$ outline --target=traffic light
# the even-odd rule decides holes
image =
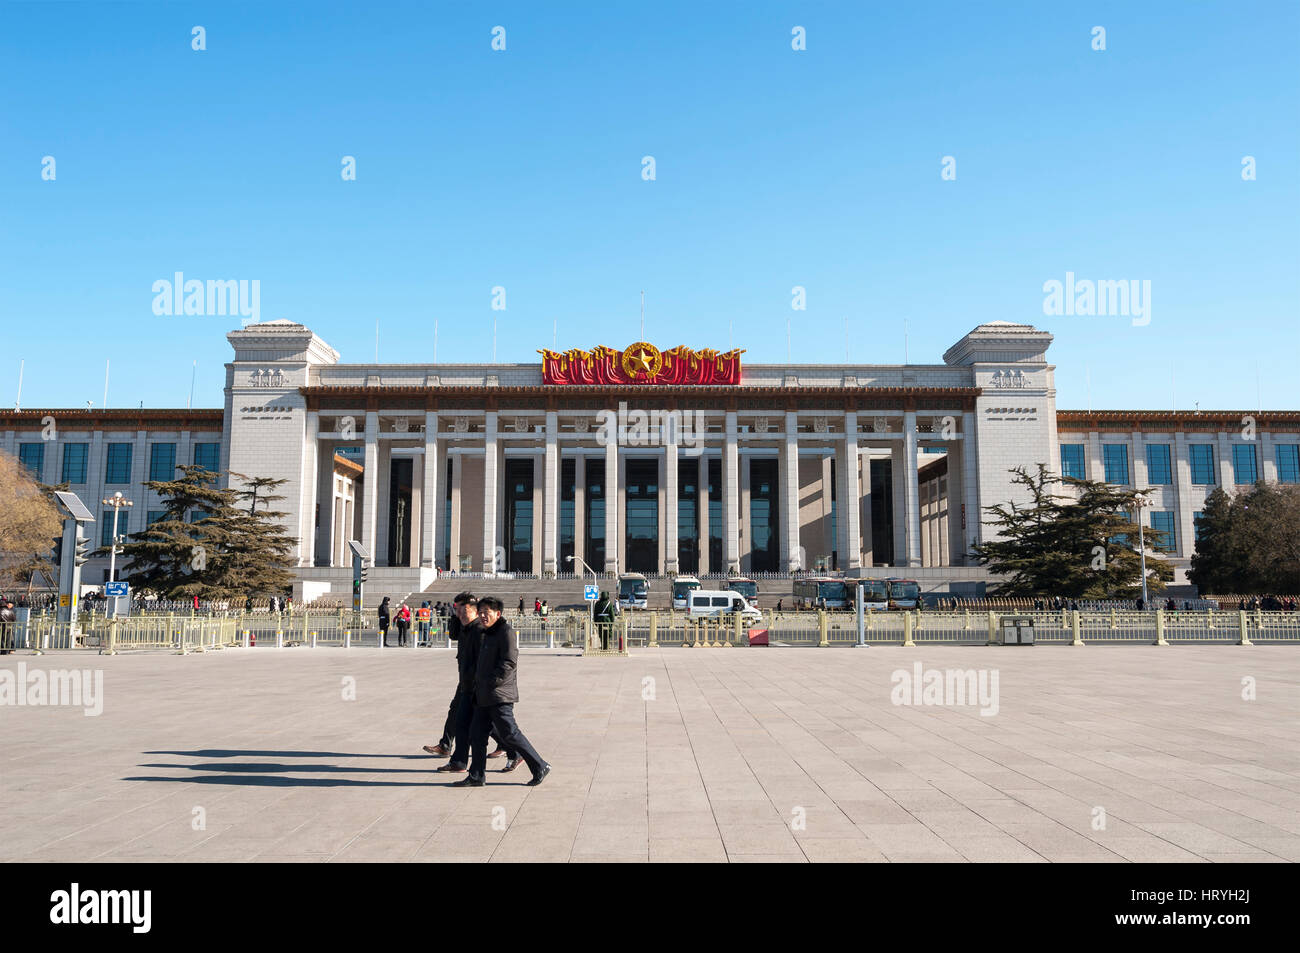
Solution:
[[[57,565],[62,563],[62,535],[53,538],[52,561]]]
[[[89,538],[79,535],[76,541],[75,548],[75,565],[79,566],[83,565],[90,559],[91,542]]]
[[[367,578],[368,567],[363,563],[361,568],[360,575],[360,582],[364,583]]]
[[[354,579],[353,585],[353,589],[354,597],[359,597],[361,594],[362,581],[359,579]]]

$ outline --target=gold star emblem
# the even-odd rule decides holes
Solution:
[[[653,345],[646,342],[636,342],[623,352],[622,365],[624,372],[628,377],[633,379],[643,375],[645,379],[650,380],[656,377],[661,371],[663,364],[663,359],[659,350]]]

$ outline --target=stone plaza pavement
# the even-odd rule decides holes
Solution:
[[[70,707],[0,707],[0,859],[43,861],[893,861],[1300,861],[1300,651],[1287,646],[1039,646],[1031,647],[641,649],[628,658],[591,658],[529,650],[521,656],[518,722],[555,771],[539,788],[526,787],[528,769],[498,775],[503,759],[491,760],[487,788],[459,789],[420,748],[436,741],[454,685],[454,658],[449,650],[235,649],[183,657],[169,654],[4,656],[0,669],[102,669],[105,707],[97,718]],[[983,716],[979,705],[895,705],[893,672],[929,669],[997,669],[997,714]],[[1254,679],[1255,700],[1243,700],[1243,679]]]

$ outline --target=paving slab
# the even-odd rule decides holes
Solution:
[[[638,649],[626,658],[590,658],[525,649],[520,659],[518,722],[554,770],[541,787],[527,787],[528,771],[489,771],[485,788],[459,788],[420,747],[437,739],[457,675],[450,653],[418,650],[267,648],[197,654],[139,653],[108,657],[78,653],[5,656],[0,671],[93,669],[104,673],[103,714],[87,717],[78,705],[0,707],[0,860],[144,862],[995,862],[1292,862],[1300,860],[1300,692],[1300,651],[1288,646],[1037,646],[1030,648],[925,646],[906,648]],[[898,705],[894,685],[919,662],[926,671],[998,671],[997,697]],[[1279,688],[1243,701],[1239,685],[1246,674]],[[646,676],[654,679],[653,699],[643,695]]]

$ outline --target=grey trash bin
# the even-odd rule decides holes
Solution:
[[[1034,645],[1034,621],[1032,617],[1001,617],[1001,644],[1008,645]]]

